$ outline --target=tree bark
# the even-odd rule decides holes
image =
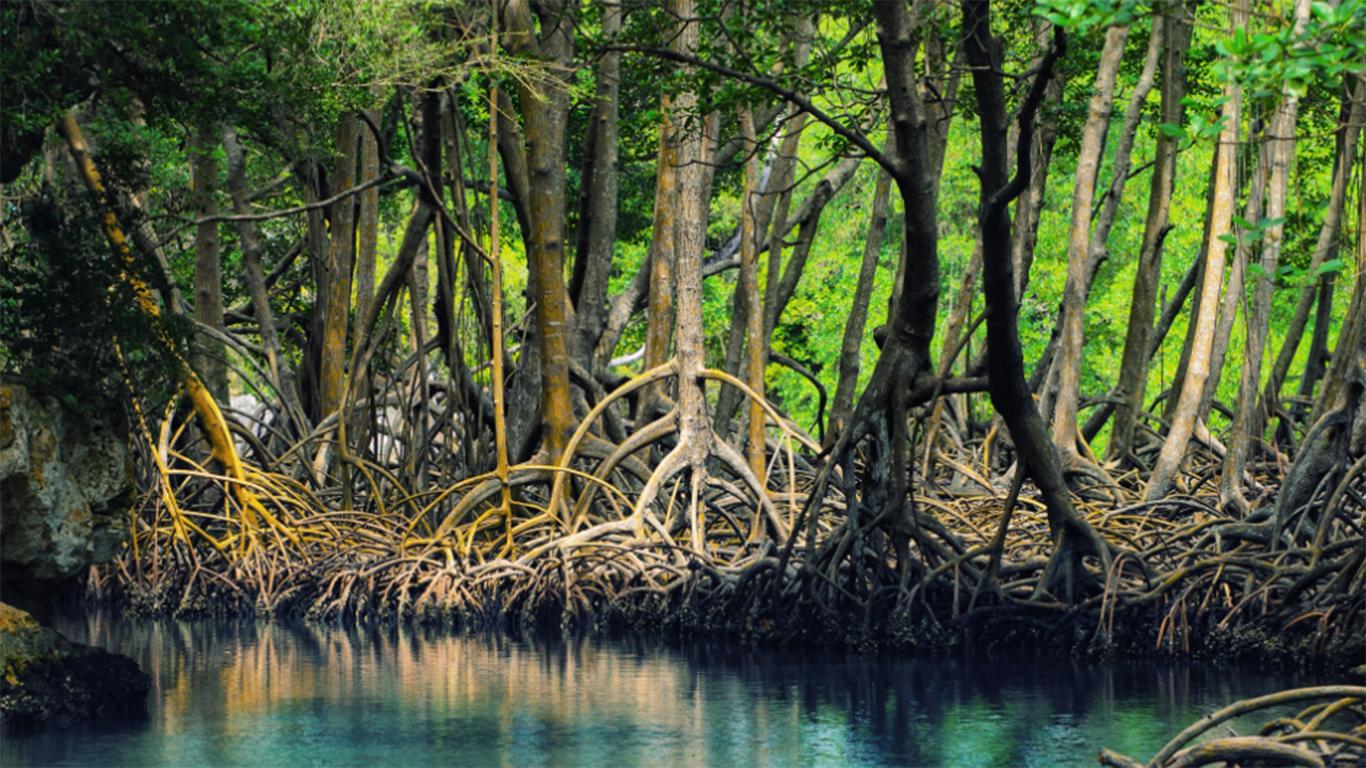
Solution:
[[[320,416],[324,418],[336,411],[341,404],[345,385],[346,339],[350,321],[349,317],[355,242],[354,214],[356,201],[348,195],[332,205],[331,231],[327,253],[323,321],[321,355],[319,373]],[[334,187],[338,192],[355,187],[357,153],[358,121],[354,113],[347,113],[340,118],[337,131],[337,168],[334,177]]]
[[[1203,282],[1191,353],[1180,397],[1166,438],[1145,489],[1145,500],[1154,501],[1165,497],[1171,488],[1199,416],[1198,411],[1210,365],[1210,355],[1217,317],[1227,246],[1223,236],[1230,233],[1237,187],[1236,158],[1240,121],[1241,87],[1234,79],[1225,84],[1225,102],[1220,111],[1224,124],[1219,137],[1214,160],[1217,170],[1215,182],[1215,205],[1211,213],[1210,234],[1207,240]],[[1230,10],[1230,29],[1238,29],[1246,21],[1248,0],[1239,0]]]
[[[647,323],[644,359],[645,371],[667,362],[673,321],[673,297],[675,249],[675,214],[679,206],[677,150],[671,100],[666,95],[662,101],[652,233],[653,237],[648,256],[650,262]],[[641,403],[647,406],[637,420],[645,418],[649,407],[662,391],[662,386],[652,385],[642,392]]]
[[[1083,128],[1078,157],[1068,248],[1068,266],[1060,322],[1061,330],[1059,348],[1056,358],[1058,386],[1053,416],[1052,440],[1066,464],[1077,460],[1077,416],[1085,310],[1088,291],[1087,268],[1090,253],[1092,210],[1096,184],[1112,109],[1115,82],[1128,34],[1128,25],[1116,25],[1107,30],[1095,81],[1095,91],[1090,102],[1087,120]]]
[[[243,260],[243,271],[268,368],[287,415],[287,421],[293,423],[299,434],[306,432],[305,413],[299,398],[299,389],[292,365],[282,352],[276,328],[276,323],[263,273],[260,240],[255,221],[239,218],[236,224]],[[247,190],[245,156],[233,127],[225,127],[223,134],[223,142],[227,159],[227,179],[234,212],[240,218],[252,214]]]
[[[855,292],[844,330],[840,350],[838,380],[831,410],[827,438],[830,442],[842,431],[848,420],[857,386],[860,366],[860,354],[878,259],[881,253],[888,216],[891,180],[885,169],[879,172],[872,202],[869,223]]]
[[[196,321],[220,332],[225,330],[221,274],[221,251],[217,221],[208,221],[197,225],[195,238],[194,313]],[[203,219],[217,216],[216,190],[219,164],[213,154],[218,140],[207,128],[194,128],[191,139],[192,166],[191,182],[196,214]],[[228,373],[224,358],[227,349],[214,339],[200,337],[196,346],[203,351],[195,362],[205,385],[218,401],[228,402]]]
[[[605,323],[607,291],[612,264],[612,248],[616,232],[618,193],[618,96],[620,76],[620,52],[607,51],[596,64],[596,91],[585,153],[584,172],[581,182],[580,209],[570,296],[575,310],[574,356],[588,368],[593,366],[593,354]],[[609,40],[619,33],[621,26],[621,0],[602,0],[602,35]]]
[[[1161,273],[1162,247],[1169,224],[1170,207],[1175,175],[1178,139],[1159,131],[1156,142],[1153,174],[1150,183],[1148,207],[1130,307],[1122,361],[1114,395],[1120,402],[1116,409],[1109,450],[1110,457],[1128,456],[1132,451],[1134,429],[1143,406],[1149,364],[1153,321]],[[1181,5],[1152,23],[1165,26],[1165,43],[1162,61],[1161,118],[1163,123],[1180,124],[1185,86],[1184,58],[1191,41],[1191,27]]]
[[[537,44],[537,55],[553,66],[545,81],[533,84],[519,82],[519,98],[523,117],[529,187],[528,208],[535,213],[530,218],[528,260],[535,277],[534,301],[540,359],[542,437],[551,462],[559,461],[573,428],[574,414],[569,385],[569,305],[563,274],[564,262],[563,236],[566,188],[565,157],[568,98],[567,66],[573,51],[571,6],[564,3],[536,4],[542,31]],[[510,27],[510,34],[531,34],[531,28]]]
[[[1338,130],[1338,144],[1334,164],[1333,178],[1318,238],[1307,269],[1311,273],[1318,270],[1324,261],[1334,258],[1339,248],[1339,235],[1347,190],[1361,127],[1366,120],[1366,78],[1356,77],[1351,80],[1344,92],[1344,119]],[[1284,340],[1263,389],[1257,415],[1263,420],[1279,407],[1280,393],[1293,362],[1309,318],[1316,291],[1314,285],[1302,289]],[[1261,429],[1254,426],[1253,434],[1259,434]]]
[[[758,271],[757,266],[758,236],[756,210],[758,206],[759,166],[757,154],[757,139],[752,113],[748,108],[741,113],[742,133],[749,149],[745,164],[741,220],[741,264],[736,296],[743,292],[746,315],[747,344],[746,350],[745,380],[758,398],[765,397],[765,382],[766,346],[763,342],[763,321],[758,311],[759,305]],[[763,406],[757,399],[749,399],[747,447],[747,456],[750,468],[761,488],[766,485],[765,416]]]
[[[1051,588],[1053,578],[1062,578],[1068,598],[1081,574],[1083,552],[1098,556],[1104,570],[1109,561],[1107,545],[1075,511],[1064,478],[1058,452],[1053,445],[1026,382],[1017,326],[1018,304],[1010,252],[1011,228],[1008,206],[1027,184],[1034,115],[1061,51],[1063,38],[1060,30],[1054,48],[1044,58],[1020,112],[1016,175],[1013,181],[1007,181],[1006,155],[1007,123],[999,44],[990,34],[990,0],[963,0],[964,44],[977,95],[982,153],[979,225],[983,256],[983,280],[987,315],[989,388],[992,402],[1005,421],[1022,461],[1044,497],[1050,530],[1056,549],[1040,587]]]
[[[1234,410],[1232,434],[1223,464],[1220,485],[1221,505],[1243,516],[1250,510],[1243,492],[1243,478],[1254,429],[1261,424],[1255,414],[1265,342],[1269,327],[1273,283],[1278,266],[1284,230],[1288,181],[1295,150],[1294,134],[1297,126],[1298,95],[1292,88],[1285,88],[1271,124],[1270,136],[1263,149],[1270,155],[1267,183],[1266,217],[1269,221],[1263,235],[1259,274],[1253,276],[1254,285],[1253,298],[1245,314],[1246,335],[1237,406]],[[1309,19],[1310,0],[1295,0],[1293,36],[1299,37]]]
[[[369,308],[374,299],[379,221],[379,187],[370,187],[359,194],[359,217],[357,223],[358,242],[355,271],[356,314],[355,323],[359,323],[368,313]],[[379,177],[379,148],[375,136],[367,129],[360,129],[360,174],[358,180],[362,185]],[[369,117],[378,124],[379,116],[377,111],[370,111]],[[353,328],[353,339],[357,334]]]

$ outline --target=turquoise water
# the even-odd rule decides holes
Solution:
[[[97,614],[63,620],[58,627],[73,639],[97,643],[135,658],[154,678],[147,719],[7,739],[0,747],[3,766],[46,765],[135,766],[241,765],[246,766],[625,766],[758,765],[1054,766],[1093,765],[1101,745],[1145,759],[1188,722],[1233,700],[1312,682],[1253,670],[1129,663],[1092,665],[1036,660],[997,662],[771,650],[716,644],[680,644],[651,639],[534,642],[498,636],[457,636],[429,631],[351,630],[245,622],[137,622]]]

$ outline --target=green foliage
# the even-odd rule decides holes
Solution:
[[[1074,32],[1084,33],[1093,29],[1132,23],[1142,11],[1135,0],[1036,0],[1035,14],[1053,24]]]
[[[102,233],[100,215],[87,200],[57,200],[44,196],[28,201],[20,213],[26,234],[0,257],[0,372],[19,377],[42,391],[54,394],[91,413],[120,414],[128,398],[124,372],[153,405],[165,402],[175,381],[175,360],[164,353],[158,337],[167,336],[183,346],[191,330],[182,322],[151,320],[135,308],[132,290]],[[150,282],[150,274],[136,276]]]

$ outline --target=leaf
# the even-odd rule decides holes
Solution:
[[[1335,274],[1340,273],[1345,266],[1345,260],[1339,257],[1323,262],[1316,271],[1316,275]]]

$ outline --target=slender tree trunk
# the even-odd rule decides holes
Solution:
[[[1134,144],[1143,113],[1143,108],[1154,85],[1158,64],[1164,49],[1166,26],[1162,17],[1155,17],[1152,23],[1142,70],[1129,98],[1117,144],[1110,185],[1105,194],[1102,208],[1094,226],[1088,246],[1088,284],[1093,283],[1100,264],[1108,253],[1108,238],[1116,219],[1129,178]]]
[[[668,361],[673,317],[673,299],[675,248],[675,215],[679,204],[676,136],[671,115],[672,101],[666,95],[662,105],[652,232],[653,238],[649,252],[650,266],[647,323],[644,358],[646,371]],[[662,388],[653,386],[643,391],[641,401],[647,406],[652,405]],[[648,408],[643,408],[638,421],[648,416]]]
[[[751,110],[747,108],[741,112],[742,132],[750,151],[745,163],[745,180],[741,219],[741,261],[738,293],[743,292],[746,311],[746,328],[748,340],[746,347],[745,381],[759,398],[765,395],[766,346],[763,342],[763,320],[759,312],[758,266],[757,262],[758,238],[756,210],[759,203],[759,168],[757,138]],[[761,487],[765,487],[765,414],[761,403],[750,398],[748,414],[747,456],[750,469]]]
[[[299,389],[292,365],[282,352],[262,266],[262,255],[259,236],[255,223],[247,219],[238,219],[236,226],[243,259],[243,271],[268,368],[288,418],[302,434],[307,428],[303,408],[299,398]],[[234,211],[238,217],[252,214],[247,190],[245,156],[233,127],[225,127],[223,141],[227,159],[227,180]]]
[[[1017,300],[1022,300],[1027,287],[1036,247],[1038,226],[1045,199],[1053,149],[1057,133],[1057,107],[1063,96],[1065,73],[1058,73],[1048,84],[1041,104],[1039,124],[1029,147],[1031,175],[1026,190],[1016,202],[1016,212],[1012,222],[1011,255]]]
[[[349,316],[354,256],[355,232],[354,222],[355,200],[348,195],[334,204],[331,219],[332,228],[327,253],[324,305],[319,385],[321,418],[325,418],[341,406],[345,383],[346,339],[350,321]],[[348,113],[339,120],[337,135],[338,159],[333,188],[339,192],[355,187],[357,154],[358,120],[354,113]]]
[[[982,153],[979,226],[982,238],[984,291],[986,300],[988,343],[991,349],[988,364],[991,401],[1006,422],[1021,459],[1043,495],[1056,552],[1039,587],[1050,588],[1055,578],[1062,578],[1069,600],[1076,579],[1080,577],[1083,552],[1097,555],[1105,571],[1109,561],[1107,545],[1075,511],[1063,477],[1061,462],[1025,380],[1017,323],[1018,303],[1014,294],[1015,281],[1010,255],[1009,202],[1020,194],[1028,180],[1034,114],[1043,95],[1043,87],[1061,53],[1061,31],[1054,48],[1041,62],[1037,76],[1021,109],[1015,183],[1007,182],[1006,152],[1007,124],[1003,78],[996,44],[990,35],[990,0],[963,0],[964,44],[977,95]]]
[[[860,353],[878,260],[881,253],[888,215],[891,181],[890,175],[884,170],[878,173],[857,284],[848,319],[845,324],[839,359],[839,375],[831,412],[827,440],[832,441],[845,427],[853,404],[860,368]]]
[[[807,262],[818,231],[820,219],[824,209],[837,191],[854,175],[862,159],[857,157],[843,160],[816,184],[804,206],[805,214],[800,221],[797,241],[776,285],[773,282],[774,271],[769,272],[768,294],[764,309],[764,338],[770,340],[783,311],[794,295]],[[775,235],[771,243],[769,267],[775,267],[772,247],[781,241],[781,235]]]
[[[225,331],[221,273],[221,251],[217,221],[200,223],[196,228],[195,247],[195,295],[194,314],[197,322],[219,331]],[[208,129],[195,128],[191,141],[192,163],[191,178],[196,214],[202,218],[217,216],[216,190],[219,164],[213,154],[218,140]],[[227,368],[223,358],[227,351],[219,341],[200,336],[197,346],[204,351],[195,362],[206,388],[221,402],[227,402],[228,394]]]
[[[1366,78],[1352,78],[1344,92],[1343,120],[1338,133],[1338,144],[1334,164],[1333,180],[1318,237],[1307,270],[1312,273],[1317,270],[1323,262],[1334,257],[1338,250],[1342,216],[1345,205],[1347,187],[1355,157],[1358,137],[1366,117]],[[1280,393],[1293,362],[1307,324],[1316,293],[1315,286],[1310,285],[1302,290],[1283,342],[1263,390],[1257,414],[1259,419],[1264,419],[1279,407]],[[1254,424],[1253,433],[1260,434],[1262,429]]]
[[[1263,234],[1260,273],[1253,276],[1254,288],[1252,301],[1245,314],[1246,335],[1238,399],[1229,446],[1223,465],[1220,487],[1221,504],[1244,516],[1248,511],[1248,504],[1243,492],[1243,477],[1250,445],[1254,436],[1251,430],[1259,424],[1255,414],[1265,342],[1268,330],[1273,285],[1281,251],[1290,167],[1294,159],[1298,96],[1293,89],[1285,88],[1272,121],[1270,135],[1263,149],[1270,155],[1266,215],[1269,222]],[[1310,0],[1296,0],[1294,11],[1294,36],[1299,37],[1308,21]]]
[[[1313,331],[1306,357],[1304,369],[1297,392],[1297,396],[1300,403],[1312,402],[1316,386],[1325,374],[1329,362],[1328,339],[1333,320],[1333,300],[1336,272],[1327,272],[1319,277]],[[1297,419],[1303,418],[1308,408],[1296,406],[1292,411]]]
[[[1355,258],[1355,284],[1351,300],[1343,321],[1329,368],[1324,377],[1311,422],[1316,422],[1335,412],[1344,412],[1355,407],[1354,419],[1349,426],[1349,456],[1356,457],[1366,454],[1366,173],[1361,173],[1357,217],[1357,244]]]
[[[379,221],[379,187],[371,187],[359,193],[359,218],[357,224],[358,242],[355,271],[356,315],[355,322],[359,324],[367,314],[370,306],[374,299]],[[360,131],[360,174],[358,180],[362,185],[379,177],[379,148],[375,137],[368,128],[362,127]],[[368,116],[378,125],[379,117],[378,111],[371,111]],[[357,335],[353,329],[353,338]]]
[[[1255,244],[1239,234],[1218,310],[1218,319],[1210,354],[1209,374],[1205,380],[1198,410],[1198,420],[1195,434],[1202,440],[1211,439],[1205,424],[1221,379],[1232,335],[1232,330],[1241,308],[1247,271]],[[1261,152],[1257,161],[1243,218],[1254,223],[1261,218],[1266,185],[1266,154]]]
[[[787,132],[776,157],[771,186],[777,196],[773,201],[773,211],[769,233],[768,253],[763,306],[765,355],[771,344],[771,329],[777,323],[769,323],[769,316],[777,306],[782,270],[783,240],[786,234],[788,218],[793,191],[793,182],[797,152],[806,117],[804,113],[798,113],[787,121]]]
[[[1060,321],[1061,327],[1060,342],[1056,362],[1058,369],[1058,389],[1053,415],[1052,439],[1065,464],[1077,460],[1077,417],[1085,309],[1088,290],[1087,267],[1090,251],[1092,211],[1095,189],[1111,114],[1115,82],[1128,34],[1128,25],[1117,25],[1107,30],[1087,119],[1082,131],[1076,175],[1068,249],[1068,267]]]
[[[618,96],[620,76],[620,52],[608,51],[596,63],[596,91],[584,163],[585,172],[581,182],[580,211],[570,296],[575,308],[574,356],[591,370],[593,363],[592,355],[606,319],[607,288],[612,266],[612,248],[616,232],[618,189]],[[621,0],[602,0],[602,35],[609,40],[619,33],[621,26]]]
[[[1132,453],[1134,429],[1143,406],[1149,364],[1153,321],[1161,274],[1162,246],[1169,227],[1169,216],[1176,166],[1177,139],[1159,131],[1156,142],[1154,169],[1150,184],[1148,207],[1130,307],[1121,367],[1114,395],[1120,401],[1115,410],[1115,421],[1109,448],[1110,457],[1124,457]],[[1184,7],[1178,5],[1153,22],[1166,28],[1162,62],[1161,119],[1163,123],[1180,124],[1185,86],[1184,56],[1190,44],[1191,30]]]
[[[1223,236],[1231,231],[1237,186],[1236,161],[1240,119],[1241,86],[1231,79],[1225,86],[1225,101],[1220,113],[1224,123],[1214,155],[1217,172],[1209,238],[1206,245],[1205,272],[1200,295],[1200,307],[1194,322],[1196,327],[1185,379],[1168,433],[1145,489],[1145,498],[1150,501],[1161,499],[1170,491],[1199,416],[1198,410],[1210,368],[1210,356],[1217,317],[1227,246]],[[1238,29],[1246,21],[1248,0],[1239,0],[1230,11],[1230,29]]]
[[[1330,367],[1325,376],[1310,419],[1311,426],[1279,491],[1276,503],[1277,532],[1299,510],[1306,509],[1309,519],[1334,512],[1311,506],[1321,486],[1331,473],[1341,471],[1366,454],[1366,173],[1362,173],[1359,198],[1356,259],[1356,282],[1351,301],[1343,321]],[[1314,547],[1316,561],[1320,557],[1322,540],[1317,540]]]

